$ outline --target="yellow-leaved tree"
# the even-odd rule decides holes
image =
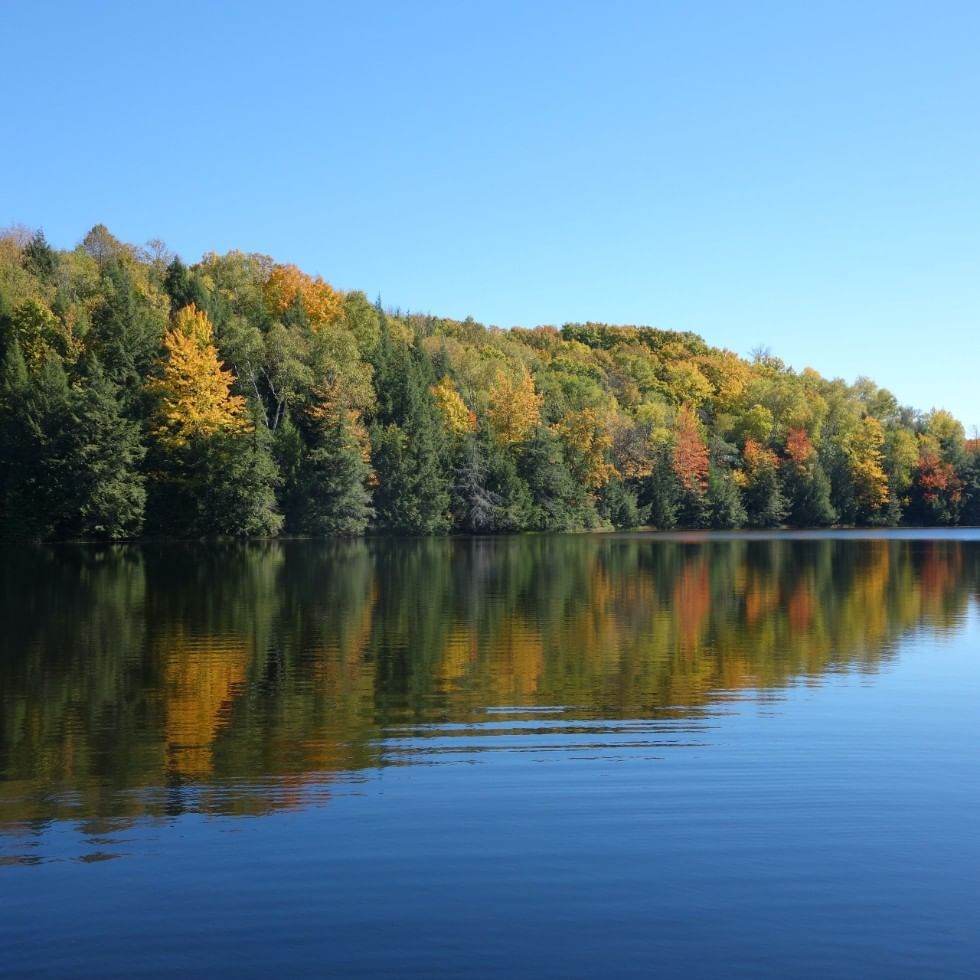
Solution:
[[[883,467],[883,450],[885,435],[881,423],[873,417],[865,416],[855,430],[849,434],[844,446],[856,498],[869,511],[878,511],[887,503],[889,490],[887,476]]]
[[[451,378],[447,375],[442,378],[431,390],[442,417],[444,424],[449,432],[458,439],[475,429],[477,424],[476,416],[467,406]]]
[[[500,442],[508,446],[519,443],[529,436],[540,423],[543,398],[535,389],[534,381],[526,366],[521,365],[520,378],[516,381],[502,370],[498,370],[489,390],[488,417]]]
[[[222,367],[213,340],[213,329],[207,314],[191,304],[178,311],[173,324],[164,335],[165,358],[161,376],[151,381],[147,388],[159,398],[153,433],[163,444],[176,449],[183,448],[194,440],[220,433],[244,432],[251,428],[244,397],[230,393],[234,378],[232,371]]]
[[[566,413],[552,429],[561,437],[571,452],[571,461],[573,472],[578,480],[591,490],[603,486],[618,473],[607,457],[613,445],[604,418],[595,409],[587,408],[582,410]]]

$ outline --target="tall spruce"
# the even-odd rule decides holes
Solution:
[[[99,358],[108,377],[120,390],[124,411],[133,418],[142,411],[144,400],[143,384],[152,367],[160,349],[166,325],[166,316],[162,310],[154,307],[140,294],[126,265],[119,258],[107,258],[100,289],[101,301],[93,312],[90,345]]]
[[[74,536],[87,537],[120,538],[136,536],[142,529],[146,500],[145,479],[140,467],[146,451],[142,443],[139,424],[123,415],[117,386],[110,381],[95,355],[89,355],[82,363],[80,375],[71,392],[71,423],[67,442],[68,467],[72,477],[73,497],[64,530]]]
[[[348,411],[340,410],[318,424],[313,444],[301,462],[287,506],[287,516],[291,530],[311,535],[357,535],[365,530],[374,514],[369,486],[371,467],[364,457],[363,445],[358,441]]]
[[[67,375],[58,355],[49,356],[34,372],[28,370],[16,341],[8,349],[4,364],[2,397],[3,405],[1,432],[3,459],[3,520],[5,537],[40,539],[58,536],[71,521],[74,492],[70,447],[72,423],[71,398]]]
[[[392,337],[387,322],[383,320],[380,340],[375,360],[378,391],[378,421],[372,429],[373,465],[377,475],[376,512],[379,527],[411,533],[428,534],[443,532],[451,527],[451,445],[431,393],[435,378],[430,358],[421,346],[403,344]]]

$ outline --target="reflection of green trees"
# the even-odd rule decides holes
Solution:
[[[327,781],[331,774],[383,765],[385,727],[405,723],[483,720],[487,706],[566,705],[566,717],[640,717],[696,711],[733,691],[773,687],[843,669],[873,670],[908,629],[952,630],[980,584],[980,550],[972,543],[937,540],[754,539],[534,536],[522,538],[124,547],[43,549],[7,553],[0,565],[0,601],[6,640],[0,662],[0,822],[161,815],[187,808],[246,813],[298,801],[306,783]]]

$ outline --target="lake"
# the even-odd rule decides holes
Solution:
[[[864,533],[554,535],[510,538],[8,548],[1,553],[0,769],[0,972],[12,976],[381,976],[966,977],[980,974],[980,531]]]

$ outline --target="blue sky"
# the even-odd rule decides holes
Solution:
[[[5,6],[0,16],[7,81],[0,166],[0,222],[42,226],[52,244],[71,247],[97,221],[128,242],[161,238],[186,259],[232,248],[264,252],[403,308],[505,325],[594,320],[692,330],[743,355],[763,344],[793,366],[849,379],[866,374],[917,408],[944,405],[971,427],[980,423],[977,373],[980,317],[980,3],[464,3],[50,3],[34,0]]]

